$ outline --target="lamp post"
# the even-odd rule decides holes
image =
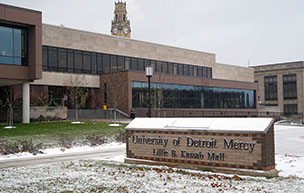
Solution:
[[[153,70],[152,66],[148,66],[147,68],[146,66],[146,76],[148,79],[148,92],[149,96],[148,100],[149,98],[148,111],[148,117],[151,117],[151,87],[150,78],[151,78],[153,74]]]

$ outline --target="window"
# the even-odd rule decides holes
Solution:
[[[52,71],[57,71],[57,48],[53,47],[49,47],[48,50],[48,69]]]
[[[83,73],[91,73],[91,59],[90,52],[83,52]]]
[[[144,59],[144,66],[145,68],[144,69],[147,67],[151,66],[151,61],[146,59],[145,61]]]
[[[68,50],[68,63],[67,61],[68,65],[66,66],[68,66],[67,69],[68,67],[68,72],[74,72],[74,54],[73,50]]]
[[[67,70],[67,56],[66,49],[59,48],[58,51],[58,71],[62,72],[66,72]]]
[[[27,45],[28,43],[27,32],[25,29],[21,29],[7,26],[4,26],[0,24],[0,64],[21,65],[28,65],[28,61],[27,59],[28,55],[27,50],[28,50]]]
[[[198,67],[198,77],[203,77],[203,67]]]
[[[42,51],[43,57],[43,62],[42,60],[43,64],[43,70],[47,70],[48,62],[48,57],[47,52],[48,54],[47,47],[45,46],[43,46],[43,53]]]
[[[264,79],[265,98],[265,100],[277,100],[277,76],[275,75],[273,76],[265,76]]]
[[[198,66],[192,66],[194,67],[194,71],[193,76],[197,77],[198,75]]]
[[[133,70],[137,70],[137,58],[131,58],[131,68],[129,69]]]
[[[162,64],[162,71],[163,73],[167,73],[167,62],[161,62]]]
[[[97,54],[97,72],[98,74],[102,74],[103,72],[103,59],[102,54]]]
[[[156,70],[155,71],[159,73],[162,73],[163,72],[162,65],[160,61],[156,61]]]
[[[117,65],[118,67],[117,62],[117,56],[115,55],[111,55],[111,72],[113,72],[117,71]]]
[[[284,104],[284,114],[290,115],[291,114],[297,114],[298,113],[298,109],[297,104]]]
[[[178,74],[178,66],[177,68],[178,65],[174,63],[173,66],[173,74],[176,75]]]
[[[184,74],[183,71],[183,65],[182,64],[178,64],[178,69],[177,74],[179,75],[183,75]]]
[[[184,66],[183,64],[183,70],[184,74],[182,75],[188,76],[189,74],[188,67],[189,66],[185,64]]]
[[[189,76],[194,76],[194,67],[191,65],[189,65]]]
[[[289,74],[287,75],[283,75],[283,91],[284,99],[297,99],[297,78],[296,74]]]
[[[153,69],[154,74],[156,71],[156,61],[151,60],[151,65]]]
[[[74,64],[75,72],[78,73],[82,73],[82,52],[77,50],[75,50],[74,53]]]
[[[129,57],[125,57],[125,70],[129,70],[130,68],[130,58]]]
[[[118,56],[117,69],[119,71],[123,71],[125,67],[124,66],[125,60],[124,62],[124,57],[122,56]]]
[[[91,53],[91,66],[92,74],[97,74],[97,54],[95,53]]]
[[[54,86],[49,86],[48,89],[48,100],[49,100],[48,102],[50,106],[57,106],[62,105],[63,101],[64,103],[64,98],[65,94],[67,97],[67,91],[66,87]]]
[[[141,71],[145,71],[144,66],[144,60],[142,59],[138,59],[138,70]]]
[[[103,54],[103,72],[106,73],[110,71],[110,56],[107,54]]]
[[[166,73],[170,74],[173,74],[173,64],[172,63],[168,63],[168,72]]]

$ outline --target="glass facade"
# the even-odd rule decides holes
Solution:
[[[211,87],[199,86],[183,85],[173,84],[151,83],[151,99],[153,108],[192,108],[215,109],[252,109],[256,107],[255,100],[255,90],[238,89],[226,88]],[[148,83],[144,82],[140,82],[132,81],[132,104],[133,108],[148,108]]]
[[[92,52],[62,48],[47,46],[43,46],[43,70],[48,71],[67,72],[72,73],[101,74],[109,72],[122,71],[127,70],[144,72],[146,66],[152,66],[155,73],[160,73],[170,75],[190,76],[195,77],[212,78],[212,69],[209,67],[196,66],[187,64],[182,64],[139,58],[108,54]]]
[[[0,64],[21,65],[28,65],[27,54],[27,49],[28,51],[27,44],[27,31],[23,29],[16,28],[2,25],[0,23]]]

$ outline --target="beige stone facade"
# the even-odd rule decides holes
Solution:
[[[259,111],[268,112],[274,112],[284,114],[284,105],[292,104],[296,104],[297,108],[298,114],[302,114],[304,106],[303,101],[304,101],[303,88],[303,82],[304,64],[303,60],[298,62],[292,62],[275,64],[256,66],[254,68],[254,77],[255,81],[258,85],[258,100],[261,107]],[[290,75],[295,73],[296,77],[296,85],[297,95],[295,99],[284,99],[283,80],[283,75]],[[277,76],[277,100],[265,100],[265,83],[264,81],[267,76]]]
[[[91,88],[98,88],[100,87],[99,83],[100,81],[99,80],[100,76],[98,75],[87,75],[66,73],[50,72],[44,71],[42,74],[42,79],[36,80],[31,84],[38,85],[42,85],[61,86],[76,86],[72,84],[72,82],[73,80],[78,77],[79,78],[83,78],[85,82],[84,83],[86,87]]]
[[[74,49],[112,54],[156,60],[188,64],[200,66],[212,67],[213,78],[218,79],[252,82],[254,81],[252,69],[245,67],[230,65],[216,63],[216,56],[215,54],[203,52],[169,46],[152,43],[119,37],[72,29],[45,24],[43,24],[42,33],[42,41],[43,45]]]

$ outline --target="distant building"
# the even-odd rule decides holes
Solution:
[[[254,82],[254,76],[253,69],[242,67],[217,63],[215,54],[180,48],[135,40],[125,37],[106,35],[45,24],[41,24],[41,12],[0,4],[0,86],[13,85],[14,98],[18,100],[31,98],[29,103],[24,102],[24,109],[40,105],[64,105],[72,109],[68,88],[72,86],[71,79],[80,76],[85,77],[88,97],[82,98],[81,109],[102,109],[105,104],[110,108],[116,105],[119,110],[128,115],[133,108],[137,116],[147,116],[147,79],[145,75],[145,66],[153,66],[154,74],[151,79],[152,85],[152,116],[173,117],[193,116],[197,117],[208,116],[255,116],[257,112],[257,86]],[[124,6],[123,12],[116,11],[118,20],[113,20],[113,27],[118,26],[116,22],[122,18],[129,28],[129,21],[122,15],[126,12],[124,3],[115,3],[116,7]],[[24,53],[21,49],[9,47],[17,41],[21,45],[28,45]],[[22,93],[21,85],[30,84],[30,88],[26,87]],[[117,94],[113,91],[119,91],[119,101],[114,101]],[[22,37],[12,36],[20,32]],[[21,34],[28,34],[25,39]],[[129,29],[126,35],[130,35],[130,27]],[[21,29],[15,33],[14,29]],[[10,50],[17,51],[12,54]]]
[[[264,112],[275,112],[287,116],[303,114],[304,102],[303,84],[304,82],[303,76],[304,72],[304,61],[300,61],[296,62],[292,62],[273,64],[254,66],[254,73],[255,81],[258,85],[258,99],[260,108],[259,109]]]

